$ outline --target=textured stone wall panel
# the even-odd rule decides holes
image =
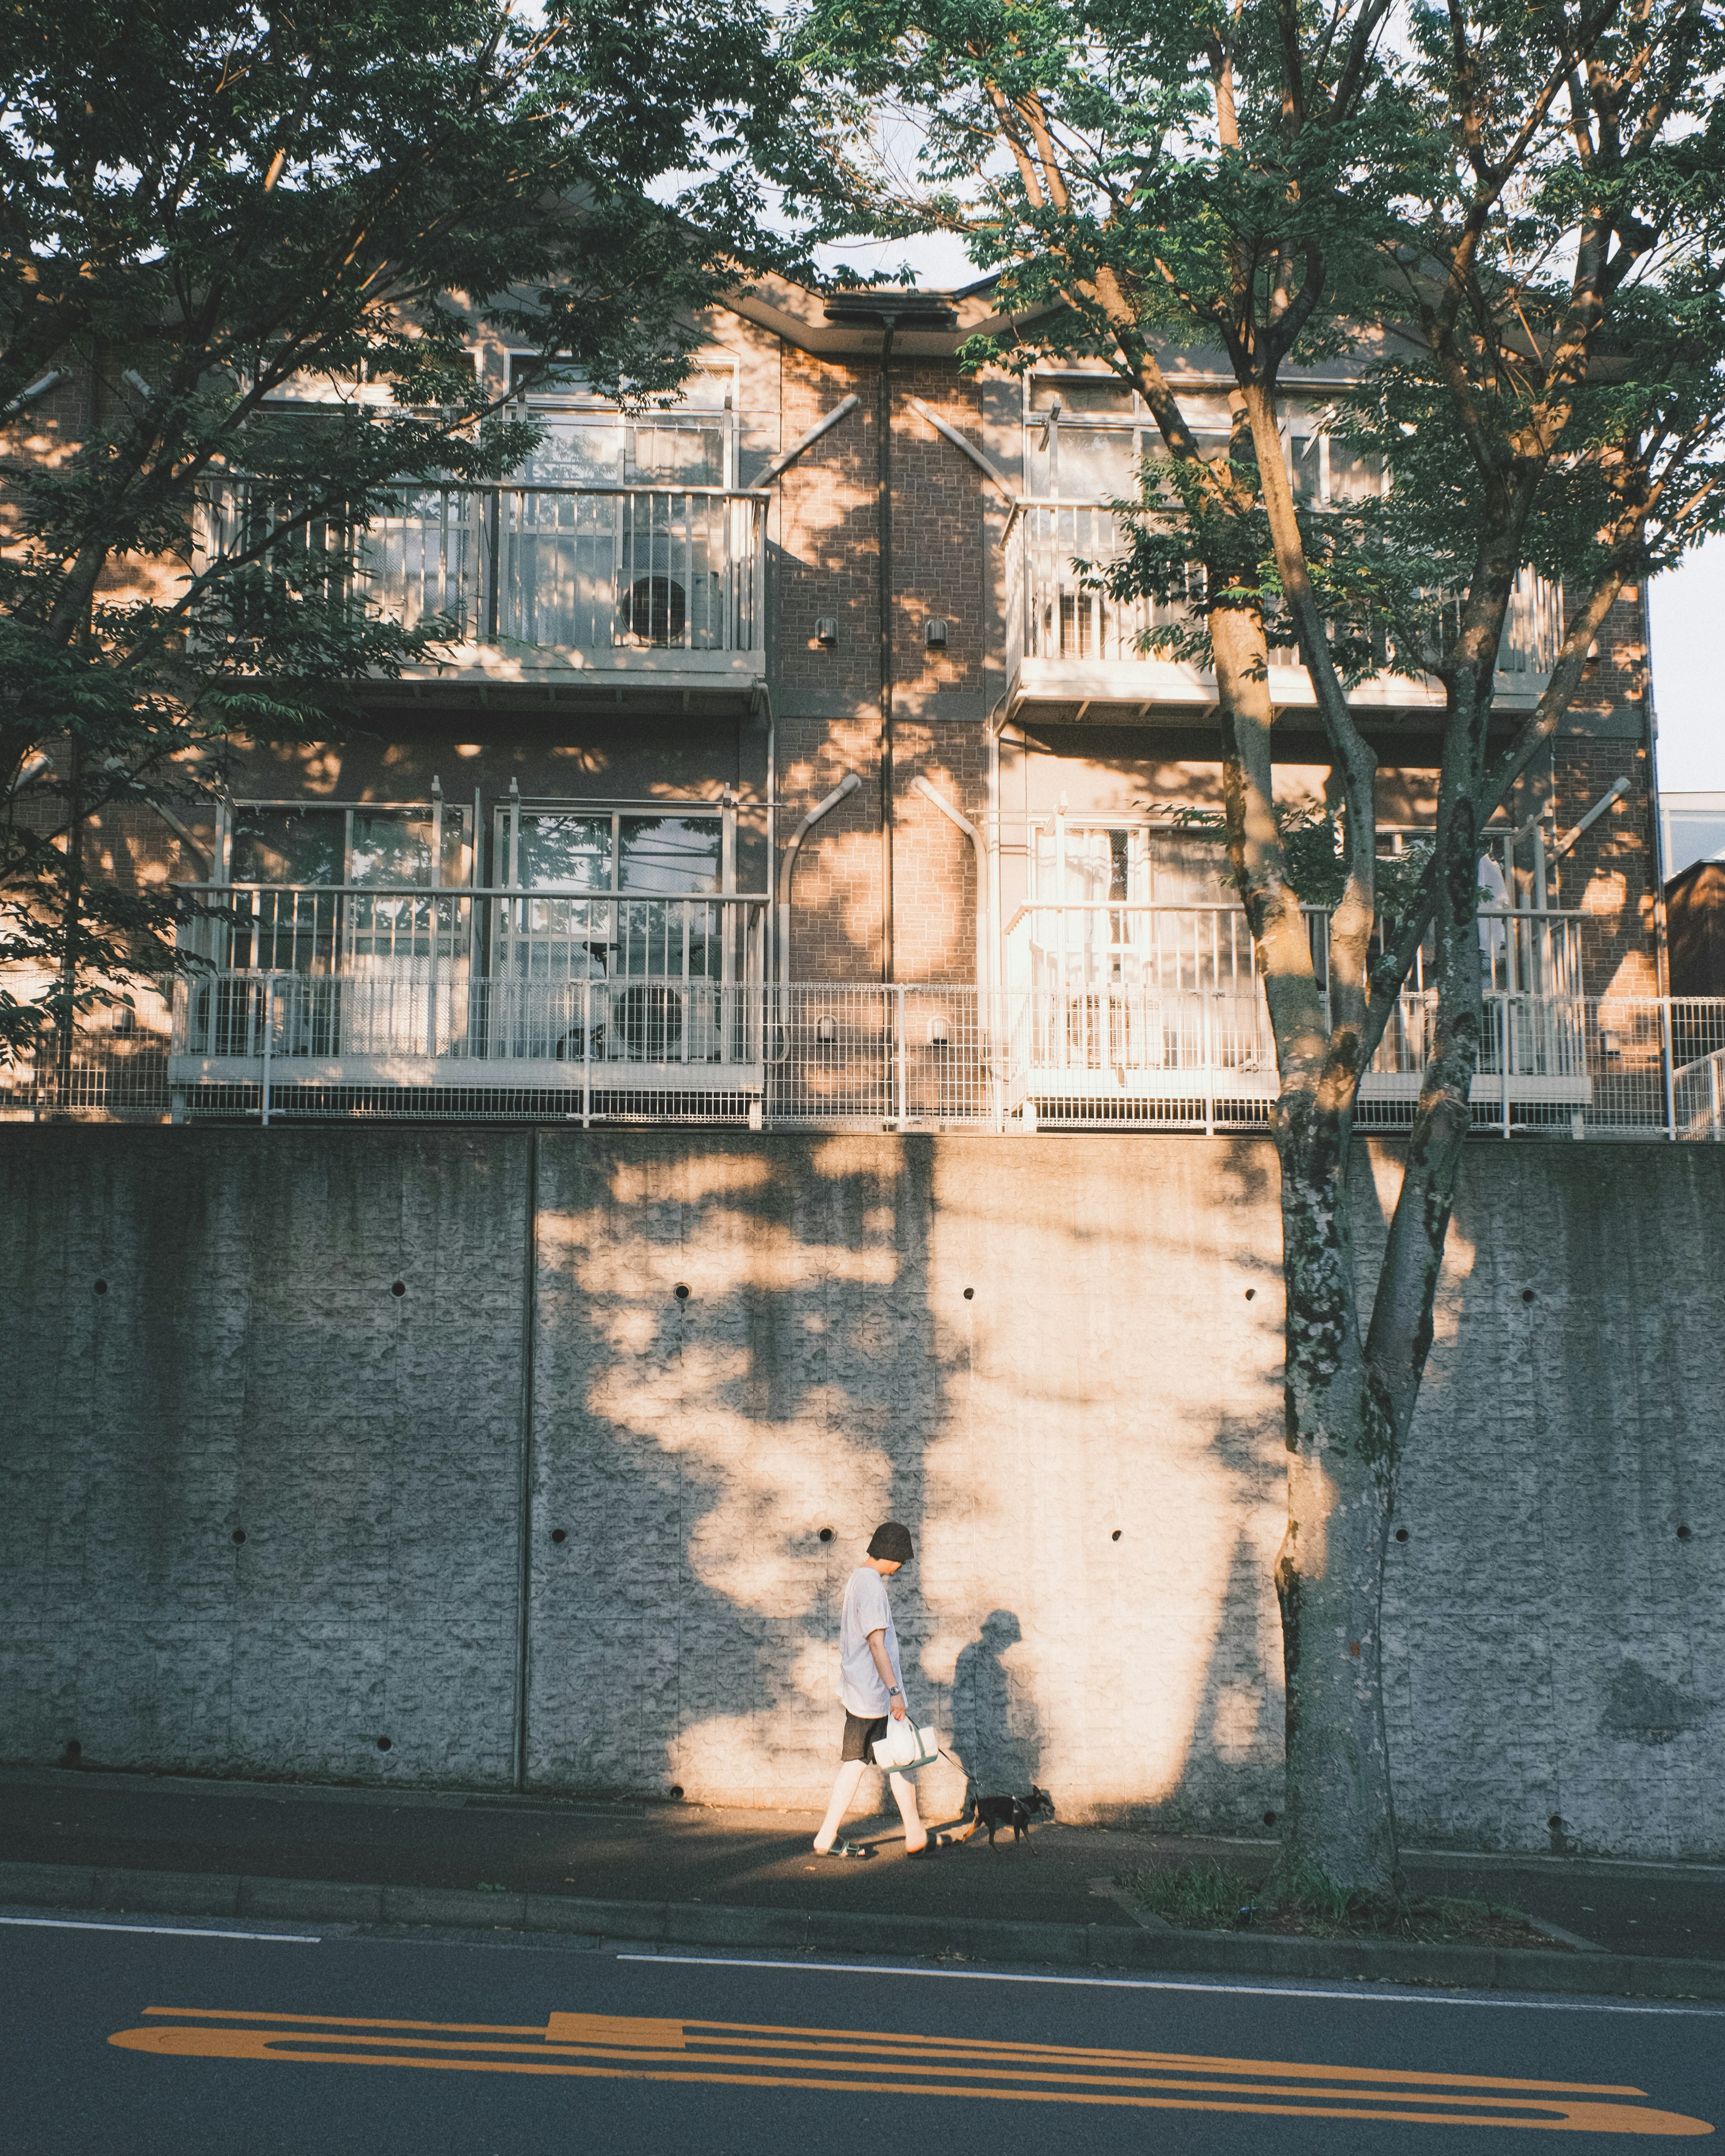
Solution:
[[[819,1799],[836,1753],[835,1637],[843,1583],[880,1518],[906,1520],[918,1557],[892,1589],[913,1705],[940,1727],[958,1764],[930,1775],[932,1808],[956,1802],[964,1778],[1050,1787],[1063,1812],[1243,1831],[1280,1808],[1281,1642],[1270,1573],[1281,1528],[1279,1229],[1275,1156],[1262,1141],[447,1130],[154,1133],[103,1130],[0,1133],[7,1357],[0,1705],[8,1757],[49,1760],[75,1734],[92,1760],[201,1770],[507,1783],[513,1767],[522,1472],[529,1481],[529,1781],[782,1806]],[[1725,1375],[1716,1306],[1725,1159],[1716,1149],[1481,1143],[1465,1156],[1430,1366],[1404,1471],[1385,1591],[1388,1704],[1403,1828],[1410,1840],[1700,1856],[1725,1852],[1725,1502],[1719,1495]],[[1363,1270],[1381,1249],[1398,1162],[1363,1152],[1357,1215]],[[536,1178],[531,1451],[521,1452],[531,1177]]]
[[[91,1761],[249,1774],[500,1780],[511,1771],[527,1136],[524,1133],[311,1132],[149,1133],[105,1129],[13,1132],[0,1150],[0,1235],[10,1348],[4,1516],[6,1753],[51,1758],[74,1737]]]

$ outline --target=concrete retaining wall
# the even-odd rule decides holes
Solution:
[[[814,1801],[831,1775],[836,1604],[861,1541],[889,1512],[911,1523],[919,1557],[893,1590],[915,1699],[985,1783],[1044,1782],[1064,1811],[1250,1830],[1279,1806],[1280,1645],[1269,1571],[1281,1526],[1275,1158],[1264,1142],[457,1130],[0,1132],[0,1265],[8,1364],[0,1541],[0,1757],[51,1761],[74,1738],[93,1762],[239,1774],[642,1789],[769,1805]],[[1719,1280],[1725,1156],[1708,1149],[1480,1146],[1469,1152],[1430,1375],[1405,1476],[1387,1616],[1399,1801],[1409,1839],[1661,1854],[1725,1851],[1725,1563]],[[1359,1178],[1362,1247],[1380,1238],[1397,1164],[1375,1152]]]

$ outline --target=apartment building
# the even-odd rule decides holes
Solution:
[[[343,739],[244,754],[218,813],[176,829],[146,806],[105,817],[86,841],[117,875],[194,884],[223,912],[192,930],[204,965],[160,1011],[142,1004],[79,1044],[73,1109],[178,1118],[435,1113],[981,1126],[1262,1127],[1275,1091],[1274,1063],[1246,934],[1214,839],[1178,814],[1220,804],[1214,682],[1139,645],[1148,613],[1091,588],[1076,563],[1105,561],[1122,543],[1108,501],[1127,491],[1152,430],[1130,390],[1096,367],[963,379],[955,355],[968,336],[996,329],[989,287],[843,303],[772,280],[710,316],[685,400],[649,418],[620,413],[575,382],[524,395],[543,441],[506,485],[411,488],[367,542],[371,602],[411,619],[440,611],[461,625],[438,661],[372,685]],[[1481,872],[1493,1033],[1475,1096],[1482,1123],[1580,1136],[1612,1098],[1635,1121],[1672,1120],[1681,1050],[1661,1019],[1657,825],[1642,593],[1620,598],[1571,715],[1494,824]],[[1353,692],[1377,757],[1384,844],[1409,847],[1433,826],[1441,689],[1386,673]],[[1288,380],[1287,449],[1297,485],[1332,500],[1382,483],[1321,430],[1340,376],[1310,369]],[[1561,634],[1563,595],[1527,574],[1517,590],[1497,690],[1504,739],[1538,701]],[[1334,790],[1309,682],[1290,649],[1273,654],[1278,791],[1318,803]],[[1364,1113],[1391,1127],[1411,1109],[1430,1010],[1417,976],[1366,1084]],[[1201,434],[1226,435],[1227,382],[1212,357],[1168,356],[1189,418]],[[475,362],[501,393],[519,357],[480,332]],[[42,435],[77,426],[77,383],[44,403]],[[247,513],[239,489],[211,505],[209,545]],[[43,1113],[44,1088],[14,1073],[11,1112]]]

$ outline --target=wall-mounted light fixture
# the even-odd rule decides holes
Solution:
[[[931,617],[925,623],[925,645],[930,649],[946,649],[948,644],[949,623],[945,618]]]
[[[815,637],[818,643],[825,647],[835,646],[838,639],[838,622],[836,617],[821,617],[817,619],[815,624]]]

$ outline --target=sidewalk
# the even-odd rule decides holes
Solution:
[[[851,1835],[875,1840],[878,1854],[867,1863],[816,1859],[809,1846],[817,1815],[724,1810],[684,1804],[195,1781],[95,1771],[0,1768],[0,1862],[446,1889],[488,1889],[601,1901],[1138,1928],[1105,1883],[1141,1867],[1214,1857],[1260,1878],[1274,1861],[1274,1844],[1225,1842],[1040,1823],[1030,1842],[974,1840],[929,1864],[906,1865],[896,1814],[850,1822]],[[1507,1904],[1611,1953],[1725,1961],[1725,1868],[1409,1851],[1403,1859],[1411,1889]]]

